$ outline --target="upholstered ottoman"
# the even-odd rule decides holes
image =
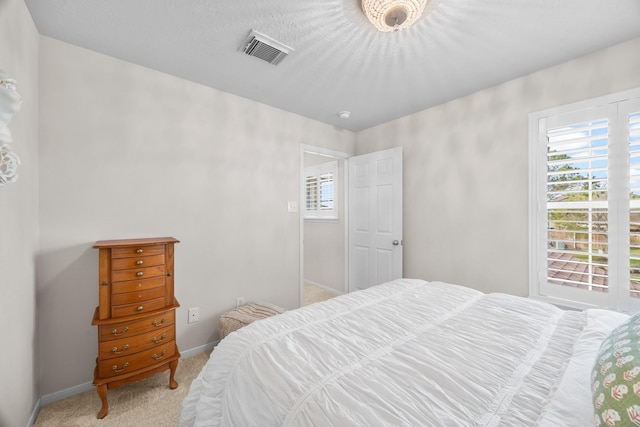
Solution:
[[[220,322],[220,339],[222,339],[230,333],[255,321],[275,315],[284,312],[284,309],[273,304],[262,302],[252,302],[239,307],[221,315]]]

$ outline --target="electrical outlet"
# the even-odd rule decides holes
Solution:
[[[188,323],[194,323],[199,321],[199,307],[195,307],[193,308],[189,308],[188,313]]]
[[[245,304],[245,297],[237,297],[236,300],[236,308]]]

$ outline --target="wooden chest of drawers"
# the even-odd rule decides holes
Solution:
[[[170,237],[99,241],[93,247],[99,249],[99,304],[95,312],[92,324],[98,326],[98,354],[93,382],[102,401],[102,406],[97,418],[103,418],[108,414],[107,390],[129,383],[139,381],[156,373],[170,369],[169,387],[174,390],[178,385],[174,377],[180,355],[176,344],[175,321],[175,309],[180,306],[174,296],[174,244],[180,241]]]

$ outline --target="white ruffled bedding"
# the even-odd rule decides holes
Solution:
[[[457,426],[589,426],[593,421],[590,387],[590,373],[600,342],[610,330],[625,320],[628,316],[603,310],[563,311],[549,304],[502,294],[484,294],[471,289],[439,282],[401,279],[389,283],[346,295],[256,322],[228,336],[217,346],[208,362],[192,385],[182,405],[179,426]]]

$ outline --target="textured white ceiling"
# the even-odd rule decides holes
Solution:
[[[357,0],[26,0],[39,32],[44,35],[273,106],[346,129],[358,131],[633,38],[640,37],[640,0],[429,0],[425,15],[410,29],[392,33],[380,33],[364,17]],[[296,49],[276,67],[240,53],[238,49],[252,28]],[[343,120],[336,114],[343,110],[352,111],[351,118]]]

